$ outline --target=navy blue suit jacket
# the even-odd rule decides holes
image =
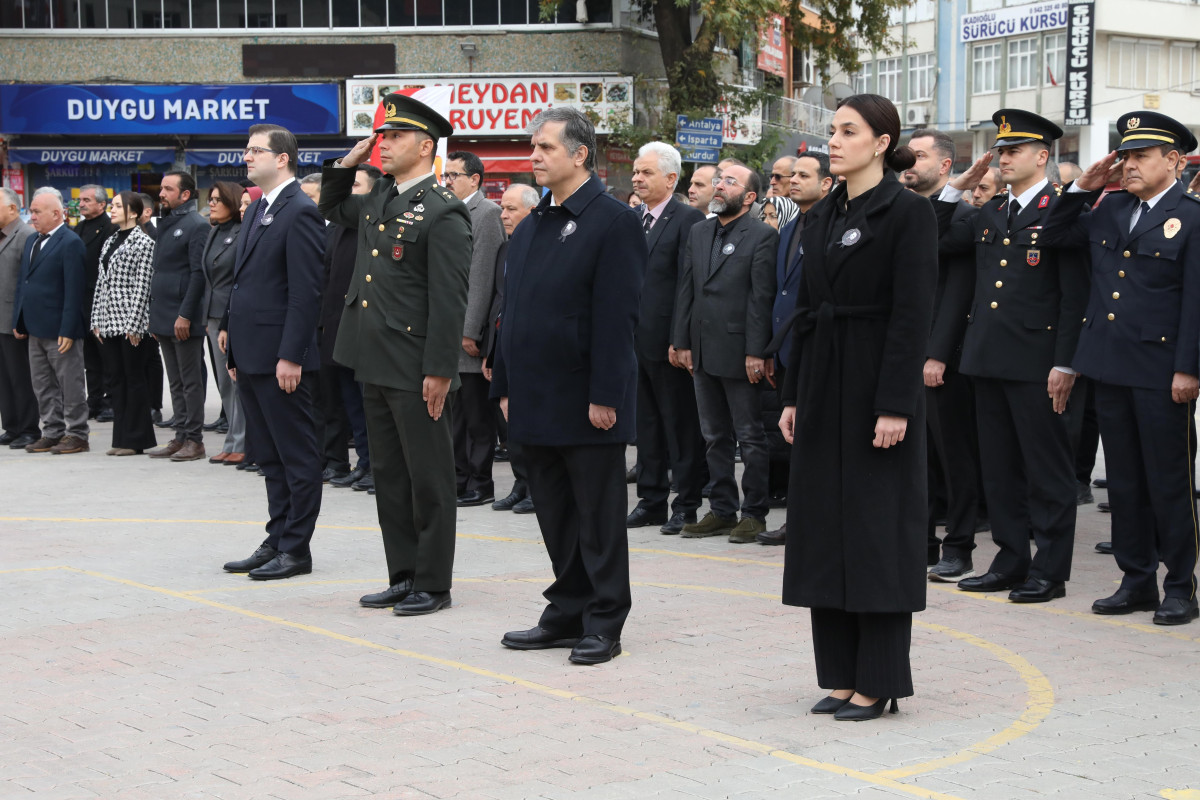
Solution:
[[[804,253],[802,244],[798,244],[794,258],[788,263],[787,254],[792,236],[799,234],[795,231],[801,217],[797,216],[780,230],[776,269],[776,292],[772,315],[772,334],[777,333],[784,322],[791,316],[795,309],[802,271],[801,267]],[[791,346],[791,336],[785,338],[775,356],[777,362],[786,368]]]
[[[645,235],[635,211],[606,193],[600,181],[593,177],[559,206],[551,206],[549,193],[518,226],[509,242],[505,291],[491,392],[492,398],[509,397],[509,434],[511,441],[531,445],[564,446],[631,442],[635,435],[636,364],[634,335],[648,254]],[[616,426],[606,431],[594,427],[589,420],[589,403],[616,409]]]
[[[314,204],[303,195],[296,181],[282,189],[257,229],[253,224],[259,205],[266,200],[262,197],[248,208],[238,237],[234,276],[227,318],[229,366],[254,374],[275,374],[278,360],[284,359],[301,365],[304,370],[318,370],[320,365],[317,331],[324,277],[323,259],[326,237],[325,223]]]
[[[60,337],[78,339],[83,337],[86,327],[83,300],[85,288],[86,248],[81,239],[63,225],[45,242],[35,264],[31,265],[32,250],[39,237],[31,234],[25,243],[22,255],[20,276],[15,294],[12,329],[38,338],[53,339]]]

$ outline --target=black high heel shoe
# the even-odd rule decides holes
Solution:
[[[840,721],[866,721],[880,718],[890,698],[881,698],[869,706],[860,706],[848,701],[834,713],[834,719]],[[897,700],[893,698],[890,701],[891,705],[889,711],[894,714],[898,712]]]
[[[849,698],[838,698],[831,696],[827,696],[814,705],[810,710],[810,713],[817,714],[833,714],[843,707],[849,702]]]

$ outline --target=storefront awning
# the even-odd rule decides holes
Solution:
[[[113,164],[134,166],[141,164],[172,165],[175,159],[175,148],[102,147],[9,147],[8,152],[10,164],[41,164],[45,165],[66,164],[80,165],[99,164]]]
[[[228,148],[188,148],[185,153],[186,164],[200,166],[243,166],[243,146]],[[335,149],[321,149],[301,148],[298,153],[298,166],[320,166],[325,160],[343,157],[349,151],[348,146]]]
[[[504,141],[496,142],[475,141],[471,142],[456,142],[451,139],[449,151],[462,150],[474,153],[483,161],[485,174],[509,174],[532,173],[532,168],[529,159],[533,149],[527,141],[509,142]]]

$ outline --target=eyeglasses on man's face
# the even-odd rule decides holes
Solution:
[[[771,180],[776,182],[786,180],[790,178],[790,175],[785,175],[777,173],[771,173],[770,178]]]
[[[730,187],[741,186],[740,182],[731,176],[712,177],[712,186],[717,187],[721,186],[723,184]]]
[[[457,172],[445,172],[441,175],[443,182],[451,182],[461,177],[467,177],[466,174]]]
[[[257,156],[266,153],[278,155],[280,153],[269,148],[258,146],[249,146],[245,148],[243,153],[244,157],[248,157],[252,155]]]

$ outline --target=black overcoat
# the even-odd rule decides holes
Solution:
[[[890,170],[861,208],[851,210],[845,236],[829,242],[835,203],[844,203],[844,183],[812,209],[803,233],[805,260],[784,403],[798,407],[789,486],[783,600],[785,604],[857,612],[915,612],[925,608],[927,523],[925,405],[922,374],[938,268],[937,222],[927,199],[903,189]],[[879,415],[901,416],[909,419],[905,440],[891,449],[873,448],[874,428]]]

